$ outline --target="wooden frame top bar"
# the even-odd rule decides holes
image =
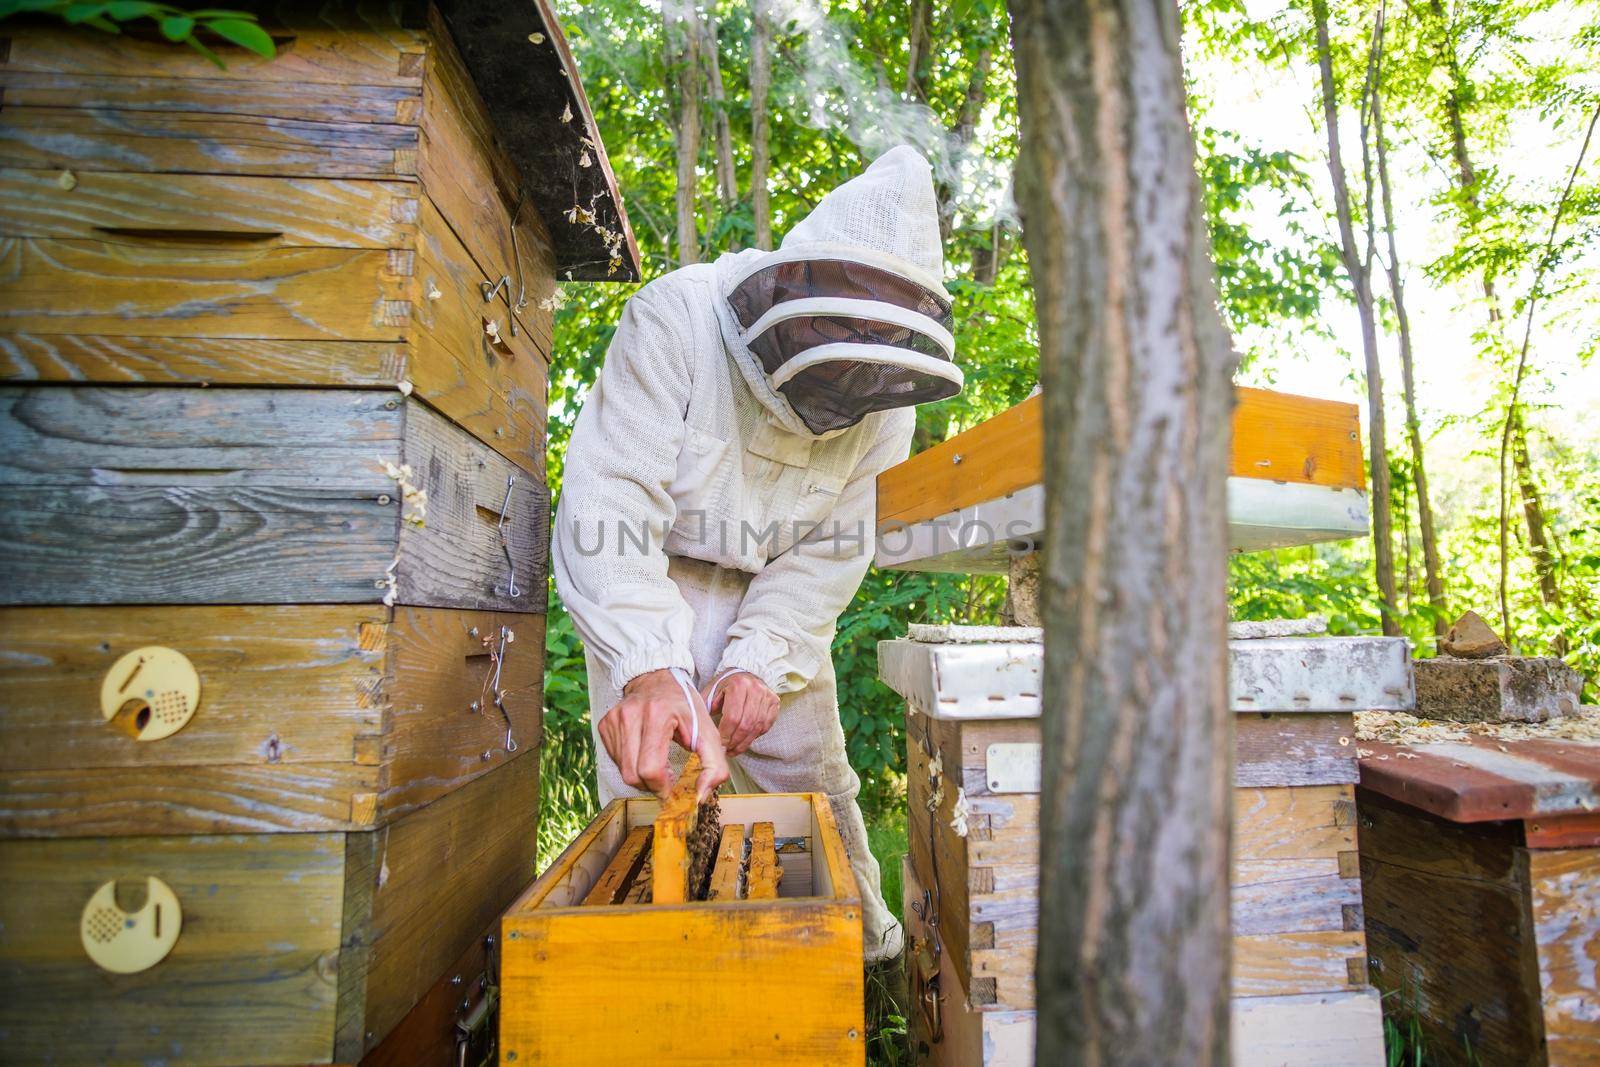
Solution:
[[[1012,493],[1042,482],[1044,447],[1042,396],[1036,396],[913,457],[878,476],[878,525],[918,523]],[[1359,490],[1365,484],[1358,405],[1239,387],[1234,415],[1231,477]]]

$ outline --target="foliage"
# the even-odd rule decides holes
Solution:
[[[198,36],[201,31],[222,41],[242,47],[266,58],[274,57],[277,49],[270,35],[260,27],[253,13],[220,9],[187,10],[145,0],[0,0],[0,19],[22,14],[35,14],[59,17],[69,24],[89,26],[110,34],[121,34],[124,24],[150,19],[166,40],[187,45],[220,68],[225,67],[224,60]]]
[[[950,227],[946,246],[958,349],[969,387],[960,397],[918,410],[918,449],[1023,400],[1036,382],[1037,336],[1028,263],[1021,250],[1008,185],[1018,132],[1006,13],[999,0],[929,0],[931,45],[909,69],[910,4],[870,4],[860,0],[771,0],[779,20],[774,42],[769,181],[775,234],[781,235],[827,192],[896,140],[913,143],[934,160]],[[1405,234],[1426,284],[1459,289],[1464,306],[1481,299],[1475,275],[1487,264],[1500,283],[1507,317],[1519,314],[1551,198],[1551,184],[1513,151],[1517,130],[1543,123],[1558,141],[1600,92],[1585,75],[1600,39],[1588,0],[1466,0],[1448,5],[1390,5],[1390,53],[1382,72],[1390,137],[1422,164],[1395,174],[1401,197],[1434,209],[1441,236]],[[1191,74],[1190,103],[1220,305],[1257,380],[1287,378],[1308,338],[1330,345],[1348,299],[1331,233],[1323,161],[1288,136],[1262,143],[1232,129],[1210,86]],[[648,279],[675,268],[674,90],[664,63],[660,7],[636,0],[563,4],[565,27],[638,237]],[[875,643],[902,634],[908,621],[994,621],[1003,601],[999,578],[872,572],[838,625],[834,656],[849,753],[863,780],[863,801],[876,828],[903,804],[904,743],[901,702],[877,680]],[[1519,647],[1540,652],[1566,637],[1569,659],[1591,677],[1600,675],[1600,631],[1595,602],[1600,560],[1600,442],[1565,432],[1551,389],[1535,366],[1526,416],[1566,597],[1557,607],[1544,603],[1525,547],[1515,544],[1510,599]],[[1375,632],[1379,620],[1370,543],[1359,541],[1234,558],[1230,594],[1235,618],[1326,614],[1335,633]],[[1434,494],[1451,611],[1495,604],[1496,524],[1493,479],[1498,394],[1478,419],[1432,427],[1472,443]],[[594,811],[593,758],[581,648],[552,593],[542,856],[547,859]],[[749,245],[755,228],[750,203],[750,4],[704,0],[699,11],[713,19],[741,197],[730,205],[717,197],[709,132],[696,193],[701,259]],[[1311,28],[1304,0],[1266,8],[1239,0],[1191,0],[1183,5],[1186,62],[1211,56],[1230,77],[1304,68]],[[632,286],[572,284],[556,319],[556,360],[551,372],[550,476],[558,492],[565,442]],[[1578,181],[1549,287],[1550,324],[1591,351],[1600,340],[1599,302],[1585,295],[1600,229],[1600,185],[1591,166]],[[1398,618],[1420,654],[1430,650],[1433,618],[1422,585],[1415,508],[1397,493]],[[1377,0],[1333,0],[1334,55],[1347,113],[1355,117]],[[1463,123],[1482,178],[1480,207],[1470,212],[1455,184],[1443,85],[1459,84],[1467,102]],[[1506,345],[1485,329],[1477,350],[1460,358],[1502,369]],[[1397,487],[1409,482],[1405,448],[1391,447]],[[1304,129],[1314,134],[1321,115],[1308,95]],[[1384,295],[1379,320],[1391,332],[1395,316]],[[1445,63],[1444,41],[1454,44],[1459,70]],[[1390,415],[1395,446],[1405,422]]]

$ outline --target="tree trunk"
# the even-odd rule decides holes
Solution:
[[[738,202],[738,189],[730,120],[727,108],[724,84],[720,68],[720,46],[715,15],[709,14],[700,22],[702,55],[704,60],[715,132],[716,164],[716,180],[719,198],[725,211]]]
[[[1538,483],[1531,463],[1522,411],[1518,409],[1512,413],[1511,442],[1511,456],[1527,527],[1529,552],[1533,559],[1544,603],[1558,606],[1561,602],[1561,593],[1557,579],[1557,552],[1548,531]]]
[[[1040,909],[1037,978],[1038,1064],[1229,1064],[1231,723],[1226,700],[1226,482],[1235,356],[1218,313],[1179,56],[1179,10],[1170,0],[1012,0],[1022,144],[1017,183],[1037,303],[1046,418],[1045,664]]]
[[[926,102],[928,96],[927,87],[928,66],[931,62],[932,42],[931,38],[932,0],[910,0],[907,70],[905,96]]]
[[[699,20],[692,0],[663,0],[662,7],[668,68],[676,73],[678,109],[676,135],[677,185],[676,192],[677,236],[680,266],[699,262],[700,254],[696,215],[697,166],[701,137],[700,92],[700,41]]]
[[[769,116],[768,103],[771,81],[772,30],[770,0],[753,0],[752,7],[753,28],[750,65],[751,131],[751,201],[754,224],[754,239],[756,247],[768,250],[772,248],[771,213],[768,186],[769,158]]]
[[[1391,296],[1397,317],[1407,433],[1412,454],[1413,476],[1428,598],[1434,613],[1434,632],[1441,637],[1448,632],[1449,623],[1446,613],[1445,592],[1432,509],[1425,469],[1424,450],[1416,401],[1412,339],[1398,257],[1396,231],[1387,158],[1387,147],[1383,123],[1381,81],[1373,93],[1373,116],[1379,177],[1388,251],[1387,271]]]
[[[1519,411],[1512,413],[1510,444],[1512,462],[1527,530],[1527,540],[1539,580],[1542,601],[1548,606],[1560,606],[1562,599],[1555,563],[1556,553],[1551,545],[1536,473],[1531,464],[1524,421]],[[1483,211],[1477,189],[1477,176],[1466,140],[1463,115],[1463,101],[1466,79],[1459,62],[1449,24],[1448,14],[1441,0],[1431,0],[1432,11],[1440,25],[1439,50],[1445,61],[1449,78],[1444,102],[1459,190],[1465,203],[1465,224],[1469,231],[1477,229]],[[1492,332],[1503,335],[1503,321],[1492,267],[1485,266],[1481,278],[1488,324]]]
[[[1395,613],[1397,606],[1393,558],[1390,473],[1388,464],[1382,376],[1379,360],[1370,263],[1363,261],[1354,230],[1349,193],[1340,147],[1336,90],[1331,63],[1326,0],[1312,0],[1329,155],[1328,164],[1334,190],[1342,258],[1353,289],[1360,322],[1369,407],[1369,462],[1372,487],[1372,511],[1376,580],[1380,596],[1383,632],[1391,637],[1400,633]]]

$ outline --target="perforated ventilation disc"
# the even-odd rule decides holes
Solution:
[[[99,887],[87,902],[80,920],[80,937],[86,953],[95,964],[107,971],[119,974],[132,974],[148,969],[167,957],[181,932],[181,908],[171,888],[158,878],[149,875],[146,879],[146,900],[136,913],[123,912],[115,900],[115,880],[108,881]]]
[[[107,722],[115,721],[140,741],[153,741],[168,737],[184,727],[194,715],[200,699],[200,679],[191,662],[181,652],[162,646],[147,646],[130,652],[118,659],[104,679],[101,692],[101,712]]]

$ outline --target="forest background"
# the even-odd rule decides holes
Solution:
[[[1524,654],[1560,654],[1591,679],[1584,699],[1593,704],[1600,672],[1600,233],[1600,4],[1570,0],[1307,0],[1303,3],[1184,0],[1184,50],[1201,176],[1224,312],[1243,356],[1239,383],[1363,403],[1375,538],[1233,558],[1229,595],[1235,619],[1328,615],[1333,633],[1404,633],[1427,656],[1436,633],[1465,608],[1478,610]],[[919,411],[917,450],[1020,402],[1036,384],[1037,357],[1031,283],[1009,185],[1019,139],[1008,21],[1000,0],[702,0],[567,0],[559,8],[651,278],[735,248],[769,247],[825,193],[891,145],[910,142],[935,162],[965,393]],[[999,578],[872,571],[839,625],[834,647],[843,723],[876,847],[886,860],[903,846],[903,709],[876,676],[876,641],[904,634],[908,621],[996,622],[1005,592]],[[554,589],[550,590],[540,868],[597,812],[582,648]],[[558,492],[566,440],[632,286],[569,283],[561,290],[550,398],[550,484]],[[886,896],[897,903],[897,867],[885,862]]]

